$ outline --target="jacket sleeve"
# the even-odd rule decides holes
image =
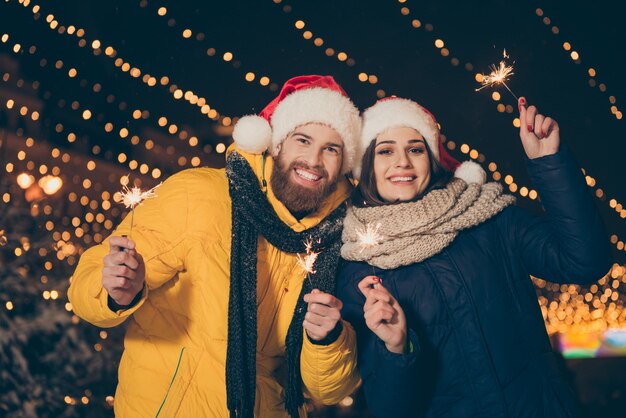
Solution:
[[[357,352],[356,347],[356,338],[354,330],[348,322],[343,321],[341,333],[335,341],[327,345],[312,344],[304,331],[300,365],[304,389],[315,401],[328,405],[337,403],[356,390],[360,381],[356,363]]]
[[[362,379],[366,402],[370,411],[378,418],[400,418],[417,416],[416,411],[420,410],[419,392],[421,359],[418,338],[413,330],[408,330],[409,345],[411,349],[407,354],[397,354],[389,352],[382,341],[365,325],[363,306],[366,300],[357,287],[358,282],[370,273],[340,275],[338,282],[338,294],[344,305],[342,314],[346,320],[353,324],[357,337],[358,367]]]
[[[156,189],[156,197],[147,200],[135,209],[134,220],[131,234],[131,213],[126,217],[111,235],[127,235],[135,241],[137,251],[144,259],[146,270],[146,281],[140,301],[128,309],[113,311],[108,306],[108,292],[102,286],[103,259],[109,252],[109,237],[100,244],[89,249],[83,253],[72,278],[68,294],[74,312],[83,319],[99,327],[111,327],[121,324],[134,312],[140,308],[149,296],[150,292],[156,289],[173,277],[184,268],[185,242],[187,219],[187,191],[185,183],[185,173],[181,173],[173,176]]]
[[[514,208],[508,227],[508,236],[515,244],[527,271],[534,276],[554,282],[584,284],[590,283],[603,277],[611,267],[612,260],[610,246],[601,219],[594,202],[588,190],[580,168],[566,148],[561,144],[561,149],[555,154],[527,161],[530,177],[538,192],[547,215],[539,218],[520,209]]]

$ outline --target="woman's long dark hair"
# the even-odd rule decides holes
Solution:
[[[374,164],[376,140],[374,139],[367,148],[362,159],[362,167],[361,174],[358,186],[354,191],[352,195],[352,204],[358,207],[365,207],[378,206],[397,203],[400,202],[386,202],[379,194],[376,187],[376,180],[374,170]],[[445,187],[452,177],[452,173],[444,168],[433,156],[428,143],[424,141],[429,161],[430,171],[430,180],[428,185],[424,191],[413,200],[418,200],[430,191],[434,189]]]

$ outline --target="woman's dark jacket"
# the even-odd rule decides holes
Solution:
[[[374,272],[367,263],[345,261],[339,273],[338,296],[344,303],[343,317],[353,324],[358,335],[359,365],[369,409],[378,417],[573,417],[578,415],[576,397],[560,370],[559,360],[551,348],[530,275],[557,283],[588,284],[603,277],[611,266],[610,247],[600,219],[579,167],[564,147],[558,153],[528,161],[529,173],[547,214],[539,218],[513,205],[480,225],[461,232],[446,249],[424,261],[392,270],[375,270],[384,285],[400,303],[406,315],[414,348],[413,354],[399,355],[388,352],[382,342],[365,325],[363,318],[364,297],[356,286],[362,278]]]

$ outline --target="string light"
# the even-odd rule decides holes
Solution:
[[[89,220],[89,213],[85,217],[88,223],[80,229],[76,229],[76,236],[83,239],[87,245],[91,243],[91,236],[85,233],[86,230],[95,230],[96,233],[93,238],[97,242],[101,241],[101,235],[97,233],[101,227],[96,228],[96,224],[101,224],[104,229],[110,230],[114,224],[110,219],[106,219],[101,213]],[[52,232],[55,240],[59,241],[62,236],[65,240],[69,240],[69,232],[61,230],[61,225],[55,224],[51,221],[46,222],[46,229]],[[96,209],[98,206],[96,200],[92,200],[86,196],[82,196],[81,203],[84,198],[85,209]],[[67,251],[73,247],[64,246],[58,254],[60,261],[69,255]],[[60,154],[57,149],[53,149],[50,153],[53,158],[58,158]],[[73,177],[77,183],[81,181],[80,176],[74,175]],[[73,265],[74,257],[68,257],[68,262]],[[111,205],[105,206],[106,200],[103,204],[103,209],[107,210]],[[33,146],[36,142],[31,137],[28,138],[31,142]],[[69,201],[72,202],[72,192],[68,196]],[[110,194],[105,191],[107,200],[110,198]],[[83,179],[82,182],[88,181],[88,179]],[[89,208],[85,205],[90,202]],[[79,227],[80,223],[74,225]],[[71,162],[68,159],[65,163]],[[72,171],[76,172],[78,170],[74,169]],[[61,174],[59,169],[57,174]]]
[[[133,119],[137,119],[141,116],[142,118],[147,120],[149,116],[150,112],[148,111],[143,112],[139,111],[139,115],[138,116],[135,110],[133,113]],[[82,118],[85,120],[90,120],[92,117],[92,113],[89,109],[85,109],[82,114]],[[93,84],[95,92],[99,92],[104,94],[102,90],[102,86],[100,82]],[[80,87],[84,89],[90,84],[86,79],[84,83],[79,83]],[[76,101],[71,102],[77,105],[72,107],[73,110],[77,110],[79,105],[80,104]],[[33,55],[37,55],[42,56],[38,49]],[[138,145],[138,141],[136,142],[131,141],[131,145]],[[103,114],[99,114],[98,119],[104,118]],[[107,96],[107,98],[115,98],[112,94]],[[119,107],[122,108],[122,103],[124,103],[126,108],[126,102],[121,102]],[[180,139],[182,140],[184,136],[179,135]],[[112,103],[116,100],[112,99],[109,103]],[[61,99],[65,102],[69,102],[66,99]],[[93,97],[90,93],[87,97]],[[168,135],[172,135],[172,133],[168,131]],[[194,147],[190,144],[187,144],[192,148]],[[11,108],[14,104],[12,100]],[[203,148],[202,152],[206,152]],[[42,59],[46,59],[45,57]]]
[[[537,8],[535,11],[536,16],[540,18],[545,27],[551,28],[551,33],[556,36],[560,36],[560,30],[556,25],[552,25],[552,19],[545,14],[543,8]],[[609,94],[605,83],[598,83],[596,78],[597,76],[597,72],[596,67],[589,67],[587,73],[589,77],[588,82],[589,86],[593,88],[597,87],[602,93]],[[581,65],[582,61],[581,54],[575,50],[571,42],[567,41],[562,43],[563,49],[571,60],[571,61],[577,65]],[[623,114],[616,105],[617,98],[613,95],[609,95],[609,101],[611,114],[618,120],[623,119]]]
[[[151,169],[146,163],[139,165],[132,161],[129,165],[131,169],[135,170],[138,166],[142,174],[146,174]],[[160,169],[154,167],[151,171],[153,178],[159,178],[162,173]],[[197,138],[193,137],[189,141],[188,145],[192,147],[197,145]],[[132,141],[132,145],[139,145],[139,136],[133,136]],[[105,132],[112,132],[112,124],[105,124]],[[120,137],[126,137],[128,132],[124,127],[120,132]],[[193,166],[198,166],[200,162],[199,158],[195,157],[191,160],[193,161]],[[71,108],[78,111],[79,107],[78,102],[74,100],[73,104],[77,104]],[[68,140],[73,141],[75,137],[71,132],[68,136]],[[148,147],[147,144],[151,142],[150,140],[146,141],[146,149],[152,149],[152,147]],[[10,100],[12,109],[15,100]],[[20,112],[21,116],[25,116],[26,112]],[[63,128],[61,128],[56,131],[61,133]],[[118,159],[121,163],[123,161],[118,155]],[[181,138],[186,138],[186,136],[181,135]],[[227,123],[230,123],[229,119]]]
[[[109,134],[114,134],[112,129],[113,125],[110,123],[105,123],[104,126],[104,131]],[[131,145],[136,146],[140,146],[141,141],[137,135],[133,136],[137,138],[137,141],[131,141]],[[132,164],[132,160],[130,164],[129,162],[129,167],[132,171],[137,169],[139,165],[138,163]],[[57,130],[58,133],[62,133],[64,131],[64,127],[62,126],[63,125],[57,124],[58,129]],[[75,112],[76,111],[80,112],[80,110],[76,108]],[[141,163],[146,165],[145,166],[149,168],[146,163]],[[24,115],[20,113],[21,116],[26,116]]]
[[[614,264],[608,274],[596,283],[588,287],[551,283],[533,277],[533,281],[538,291],[538,299],[547,330],[549,334],[574,332],[603,332],[610,328],[626,328],[626,309],[624,309],[624,298],[621,290],[626,288],[626,266]]]
[[[620,251],[625,251],[626,253],[626,244],[624,241],[620,240],[618,236],[615,234],[613,234],[610,239],[610,242]]]
[[[349,67],[355,67],[357,61],[344,50],[336,50],[328,46],[328,45],[324,38],[319,36],[315,36],[308,26],[302,18],[299,18],[295,21],[294,26],[297,30],[302,31],[302,35],[305,40],[310,40],[313,44],[316,47],[324,50],[325,55],[329,57],[334,57],[340,62],[345,64]],[[364,72],[357,70],[357,79],[363,83],[368,83],[375,86],[379,83],[379,78],[376,74]],[[286,13],[290,14],[294,8],[290,5],[283,5],[282,10]],[[378,98],[382,98],[386,96],[386,92],[382,89],[378,89],[376,93]],[[281,4],[282,2],[275,2],[275,4]]]
[[[192,38],[192,34],[196,31],[189,29],[184,29],[181,33],[181,37],[186,40],[192,40],[201,45],[207,52],[207,56],[212,57],[219,56],[217,49],[211,46],[207,47],[205,34],[202,32],[197,32],[195,37]],[[242,64],[240,59],[234,59],[235,55],[232,51],[225,51],[222,55],[223,61],[231,64],[233,68],[241,70],[245,73],[244,78],[247,82],[252,82],[256,79],[254,71],[242,70]],[[267,76],[259,77],[259,85],[263,87],[269,88],[270,91],[277,91],[279,86],[275,83],[269,83],[270,77]],[[177,24],[178,20],[174,17],[168,20],[159,19],[173,29]],[[172,14],[164,7],[158,7],[156,10],[156,14],[161,17],[163,17],[167,14]]]
[[[140,74],[145,74],[147,73],[137,66],[133,66],[126,60],[119,55],[117,50],[113,47],[109,47],[104,51],[108,51],[111,53],[104,55],[111,60],[114,60],[115,68],[124,73],[128,72],[132,78],[138,78]],[[173,97],[175,91],[180,88],[178,85],[172,82],[170,77],[167,77],[167,82],[159,84],[168,90]],[[101,51],[100,47],[103,42],[99,40],[95,39],[91,41],[92,52],[95,56],[100,55]],[[80,38],[79,42],[79,46],[83,47],[86,43],[87,37],[84,29],[76,32],[76,36]],[[220,123],[219,112],[213,107],[214,112],[205,114],[207,117]],[[148,77],[144,83],[150,87],[158,86],[155,81],[150,82],[153,78]],[[198,97],[194,95],[196,104],[199,99],[205,104],[207,100],[203,97]],[[41,8],[39,5],[35,5],[32,7],[37,7],[39,11]],[[73,36],[70,33],[65,33],[69,36]],[[187,100],[191,105],[192,100]],[[7,0],[5,1],[9,2],[12,0]],[[49,29],[54,30],[54,28]]]

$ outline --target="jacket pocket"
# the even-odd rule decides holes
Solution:
[[[180,350],[176,366],[172,373],[172,377],[170,383],[161,403],[155,414],[155,418],[170,418],[175,417],[185,397],[187,391],[197,368],[202,352],[188,349],[183,346]]]

